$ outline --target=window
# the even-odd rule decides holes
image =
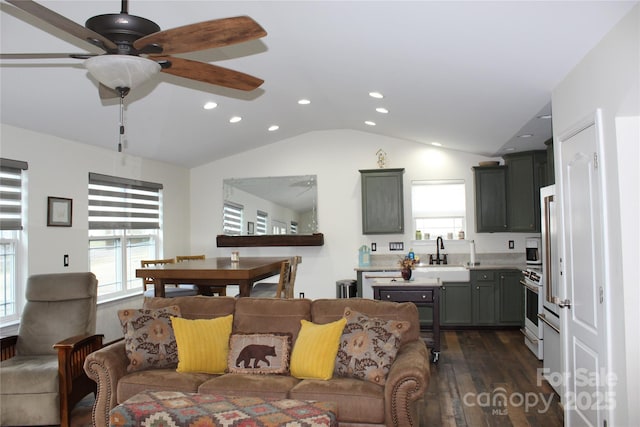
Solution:
[[[243,206],[241,205],[230,202],[225,202],[223,208],[223,235],[240,235],[242,231],[243,217]]]
[[[23,225],[23,200],[24,171],[29,168],[26,162],[12,160],[0,158],[0,273],[2,284],[2,289],[0,297],[0,322],[6,322],[19,319],[21,311],[21,297],[23,293],[22,282],[19,278],[21,241]]]
[[[285,222],[278,220],[272,220],[272,234],[276,235],[281,234],[287,234],[287,227]]]
[[[459,231],[465,231],[465,215],[466,211],[465,204],[465,185],[463,180],[432,180],[428,181],[412,181],[412,214],[414,221],[415,230],[421,232],[422,236],[430,235],[432,239],[441,236],[445,239],[450,232],[456,237]]]
[[[268,216],[267,212],[262,211],[258,210],[257,212],[256,223],[256,234],[259,235],[263,235],[267,234],[267,224]]]
[[[154,183],[89,173],[89,256],[90,270],[98,277],[98,298],[102,299],[118,297],[142,291],[141,279],[135,277],[135,270],[140,267],[140,260],[159,258],[159,242],[161,226],[162,192],[163,185]]]

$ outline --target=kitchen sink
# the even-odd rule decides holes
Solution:
[[[412,273],[412,278],[419,279],[424,279],[439,278],[441,282],[468,282],[470,279],[470,274],[469,269],[460,265],[421,265],[415,267]]]

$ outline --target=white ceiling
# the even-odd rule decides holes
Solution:
[[[130,154],[191,167],[314,130],[353,129],[421,143],[440,142],[444,147],[493,157],[502,155],[509,146],[518,151],[544,147],[543,142],[551,137],[551,122],[535,117],[550,110],[551,91],[581,59],[637,2],[589,1],[505,1],[493,2],[377,1],[164,1],[130,0],[129,12],[155,21],[163,29],[238,15],[249,15],[266,29],[267,37],[238,45],[182,55],[188,58],[209,62],[259,77],[266,81],[260,88],[249,93],[198,83],[161,73],[126,97],[126,150]],[[96,84],[77,59],[28,61],[3,60],[0,65],[1,122],[114,150],[118,141],[119,109],[117,100],[99,101]],[[77,40],[2,1],[0,8],[1,53],[98,52],[90,45]],[[78,23],[98,14],[120,12],[120,1],[43,1],[39,3]],[[201,108],[206,101],[216,101],[219,107],[208,111]],[[373,90],[385,95],[381,101],[367,96]],[[244,117],[239,124],[227,122],[234,114]],[[301,97],[312,100],[306,107],[296,104]],[[387,107],[389,114],[376,113],[375,107]],[[272,123],[281,126],[277,132],[266,131]],[[520,133],[533,133],[532,138],[516,138]],[[376,127],[364,124],[365,120],[375,121]]]

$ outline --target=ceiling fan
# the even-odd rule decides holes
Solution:
[[[103,54],[86,53],[72,54],[1,54],[0,59],[74,58],[85,59],[85,68],[100,82],[99,93],[101,98],[124,97],[132,89],[161,71],[175,76],[234,89],[249,91],[261,86],[263,80],[240,72],[207,63],[176,57],[172,55],[226,46],[263,37],[268,33],[248,15],[205,21],[162,31],[156,23],[148,19],[128,14],[128,0],[122,0],[120,14],[103,14],[89,18],[83,26],[31,0],[7,0],[5,1],[71,35],[94,45],[103,50]]]

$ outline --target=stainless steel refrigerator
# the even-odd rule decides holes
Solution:
[[[558,384],[557,378],[561,378],[562,367],[561,362],[561,334],[558,302],[561,275],[560,270],[560,251],[557,227],[557,208],[559,204],[556,197],[555,184],[540,189],[542,253],[542,297],[543,303],[538,315],[543,332],[542,336],[544,337],[543,358],[544,375],[557,393],[561,394],[561,384]]]

